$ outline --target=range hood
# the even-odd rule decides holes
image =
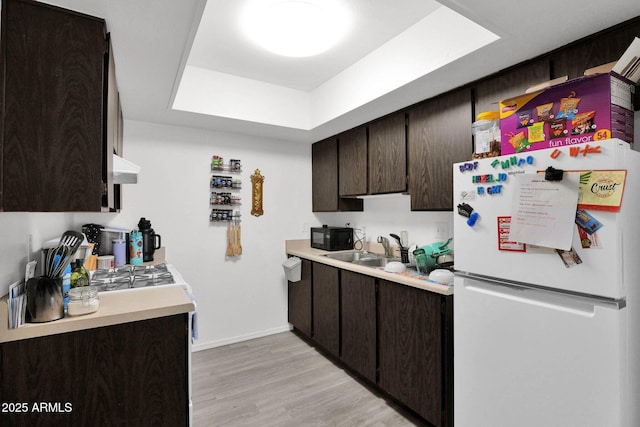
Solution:
[[[137,183],[138,178],[141,168],[138,166],[126,160],[121,157],[114,154],[113,157],[113,184],[133,184]]]

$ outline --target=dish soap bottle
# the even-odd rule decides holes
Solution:
[[[71,274],[70,281],[70,287],[73,288],[85,286],[89,286],[90,282],[89,275],[83,264],[85,260],[81,259],[77,259],[74,264]]]

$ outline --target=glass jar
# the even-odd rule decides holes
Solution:
[[[476,116],[476,120],[472,125],[472,132],[474,137],[475,143],[474,153],[472,159],[501,156],[501,136],[499,122],[499,112],[495,111],[482,112]]]
[[[69,289],[69,299],[67,305],[67,312],[69,316],[73,316],[89,314],[97,311],[99,307],[99,298],[97,286],[85,286]]]

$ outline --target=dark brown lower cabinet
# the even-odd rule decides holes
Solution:
[[[341,360],[352,369],[375,384],[376,378],[377,361],[376,354],[377,345],[376,298],[376,281],[374,277],[364,275],[345,270],[341,270]]]
[[[310,316],[312,325],[311,342],[324,351],[331,358],[339,361],[347,369],[368,380],[371,385],[405,406],[436,427],[453,427],[453,295],[444,295],[307,260],[303,260],[301,282],[289,283],[289,318],[295,329],[308,337],[302,326]],[[311,305],[311,314],[306,308]]]
[[[288,321],[293,325],[295,329],[311,339],[312,333],[312,272],[311,274],[312,265],[311,261],[303,259],[301,269],[301,280],[298,282],[288,282]]]
[[[171,316],[0,344],[0,401],[4,405],[0,414],[0,426],[188,426],[188,323],[187,313]]]
[[[453,422],[453,368],[452,323],[453,319],[452,296],[444,296],[407,286],[380,280],[378,294],[379,387],[417,413],[435,426],[451,426]]]
[[[339,358],[340,346],[340,269],[320,263],[313,263],[313,287],[313,300],[312,304],[313,310],[313,328],[312,339],[323,348],[333,355]]]

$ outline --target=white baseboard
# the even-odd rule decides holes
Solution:
[[[263,337],[279,333],[292,330],[292,326],[288,324],[287,325],[275,328],[253,332],[248,334],[212,341],[202,343],[200,342],[192,344],[192,352],[195,352],[209,349],[240,342]]]

